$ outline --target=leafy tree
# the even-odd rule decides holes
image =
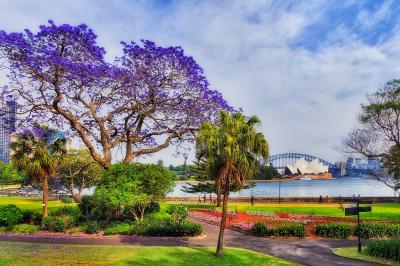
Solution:
[[[10,164],[6,164],[2,161],[0,161],[0,184],[3,186],[7,184],[14,183],[22,183],[22,181],[26,178],[26,174],[22,171],[19,171],[14,165]],[[2,195],[3,193],[3,188],[2,190]]]
[[[30,177],[41,181],[43,190],[43,201],[42,216],[47,217],[48,212],[47,208],[49,181],[50,178],[54,178],[56,176],[56,172],[66,151],[65,147],[66,139],[53,129],[44,126],[34,125],[33,129],[28,129],[16,135],[16,140],[10,144],[10,147],[13,152],[11,159],[13,164],[19,169],[25,171]]]
[[[69,193],[74,200],[79,203],[81,199],[82,195],[84,189],[92,187],[96,185],[100,179],[104,171],[104,169],[95,161],[93,159],[90,154],[85,148],[81,150],[71,150],[64,156],[63,161],[57,171],[57,177],[61,182],[61,188]]]
[[[345,152],[359,155],[365,158],[372,159],[377,159],[380,163],[381,167],[377,169],[369,170],[366,174],[382,182],[393,189],[394,191],[398,191],[400,187],[400,158],[399,154],[400,140],[400,80],[393,80],[388,82],[381,88],[374,93],[368,96],[368,103],[361,106],[361,111],[358,126],[344,139],[342,148]]]
[[[133,215],[134,219],[143,220],[143,216],[146,209],[151,201],[155,201],[162,200],[172,190],[173,182],[172,176],[170,172],[164,168],[157,165],[149,165],[137,163],[133,164],[118,163],[111,166],[105,173],[101,179],[94,193],[94,199],[99,209],[104,210],[107,218],[115,217],[119,218],[123,211],[127,210]]]
[[[104,57],[106,50],[97,44],[95,33],[86,25],[71,26],[67,24],[57,25],[52,21],[47,25],[42,25],[37,33],[26,30],[22,32],[10,32],[0,31],[0,56],[4,62],[2,70],[9,71],[9,75],[10,87],[1,89],[0,102],[5,101],[11,95],[18,97],[18,111],[21,115],[19,121],[21,125],[34,120],[59,128],[78,138],[88,149],[94,160],[106,168],[111,164],[113,150],[120,148],[123,152],[125,164],[131,162],[138,156],[155,153],[173,144],[194,140],[194,133],[203,122],[214,119],[219,109],[230,109],[220,93],[210,88],[201,68],[192,57],[185,55],[181,47],[161,47],[150,41],[144,41],[140,44],[132,42],[122,42],[122,55],[113,62],[107,62]]]
[[[280,177],[281,177],[281,175],[276,168],[272,166],[262,165],[261,165],[255,177],[256,180],[269,180],[273,178]]]
[[[161,159],[157,161],[157,165],[158,165],[163,167],[164,165],[163,159],[162,161]]]
[[[197,158],[205,158],[211,177],[217,172],[215,183],[223,196],[222,215],[216,255],[223,256],[223,244],[224,232],[227,216],[227,208],[229,192],[232,186],[243,187],[245,179],[253,178],[258,169],[260,159],[267,159],[268,155],[268,145],[263,134],[256,131],[255,127],[260,124],[260,120],[255,116],[247,118],[240,113],[231,114],[225,111],[221,111],[219,121],[215,124],[207,122],[202,125],[196,141]]]

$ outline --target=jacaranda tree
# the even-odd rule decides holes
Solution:
[[[17,97],[20,122],[35,121],[48,124],[79,138],[86,146],[94,159],[106,169],[110,164],[113,150],[120,148],[123,152],[125,162],[130,162],[139,156],[153,153],[165,148],[171,144],[194,139],[193,133],[204,121],[213,120],[219,109],[230,109],[218,91],[211,90],[201,68],[192,57],[186,56],[180,47],[161,47],[150,41],[144,41],[140,44],[132,42],[122,42],[122,55],[111,62],[107,62],[104,58],[106,51],[96,43],[96,34],[84,24],[74,26],[66,24],[57,25],[51,20],[48,25],[42,25],[37,33],[29,31],[8,33],[0,30],[0,54],[2,69],[7,69],[10,85],[1,89],[1,102],[12,97]]]
[[[207,122],[202,125],[196,141],[197,155],[199,159],[203,158],[207,160],[208,170],[211,176],[217,172],[215,176],[215,184],[218,190],[223,196],[222,215],[217,249],[216,253],[218,257],[223,255],[223,244],[224,232],[227,216],[227,208],[229,192],[234,188],[237,189],[243,187],[245,179],[253,178],[259,168],[259,162],[261,159],[268,160],[268,145],[266,139],[262,133],[257,132],[256,127],[260,124],[260,120],[255,116],[247,118],[241,113],[237,113],[231,114],[226,111],[221,111],[219,121],[215,124]]]
[[[36,125],[34,125],[32,129],[27,129],[22,132],[17,134],[15,141],[10,144],[10,147],[13,153],[11,159],[14,165],[28,174],[30,178],[38,180],[42,183],[43,199],[42,216],[46,217],[48,213],[47,207],[49,183],[49,178],[55,178],[57,169],[61,162],[63,156],[66,152],[65,145],[66,139],[56,131],[47,127]]]

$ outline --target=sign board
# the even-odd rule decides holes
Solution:
[[[345,208],[345,216],[357,215],[360,212],[371,212],[372,209],[371,206],[363,206],[361,207],[353,207]]]

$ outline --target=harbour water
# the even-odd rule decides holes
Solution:
[[[240,191],[238,192],[229,194],[234,197],[248,197],[252,195],[256,197],[277,197],[279,194],[279,185],[280,187],[280,195],[283,197],[319,197],[319,195],[333,197],[337,196],[350,197],[354,195],[360,195],[363,197],[373,197],[386,196],[390,197],[394,196],[394,191],[381,182],[371,179],[352,177],[343,177],[329,180],[300,180],[285,182],[256,182],[256,186],[250,189]],[[194,194],[186,193],[180,190],[185,186],[188,185],[184,183],[180,183],[175,185],[174,191],[167,196],[176,197],[185,197],[194,196]]]

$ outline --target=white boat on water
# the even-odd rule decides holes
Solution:
[[[312,180],[312,178],[308,176],[303,176],[305,177],[301,177],[300,180]]]

